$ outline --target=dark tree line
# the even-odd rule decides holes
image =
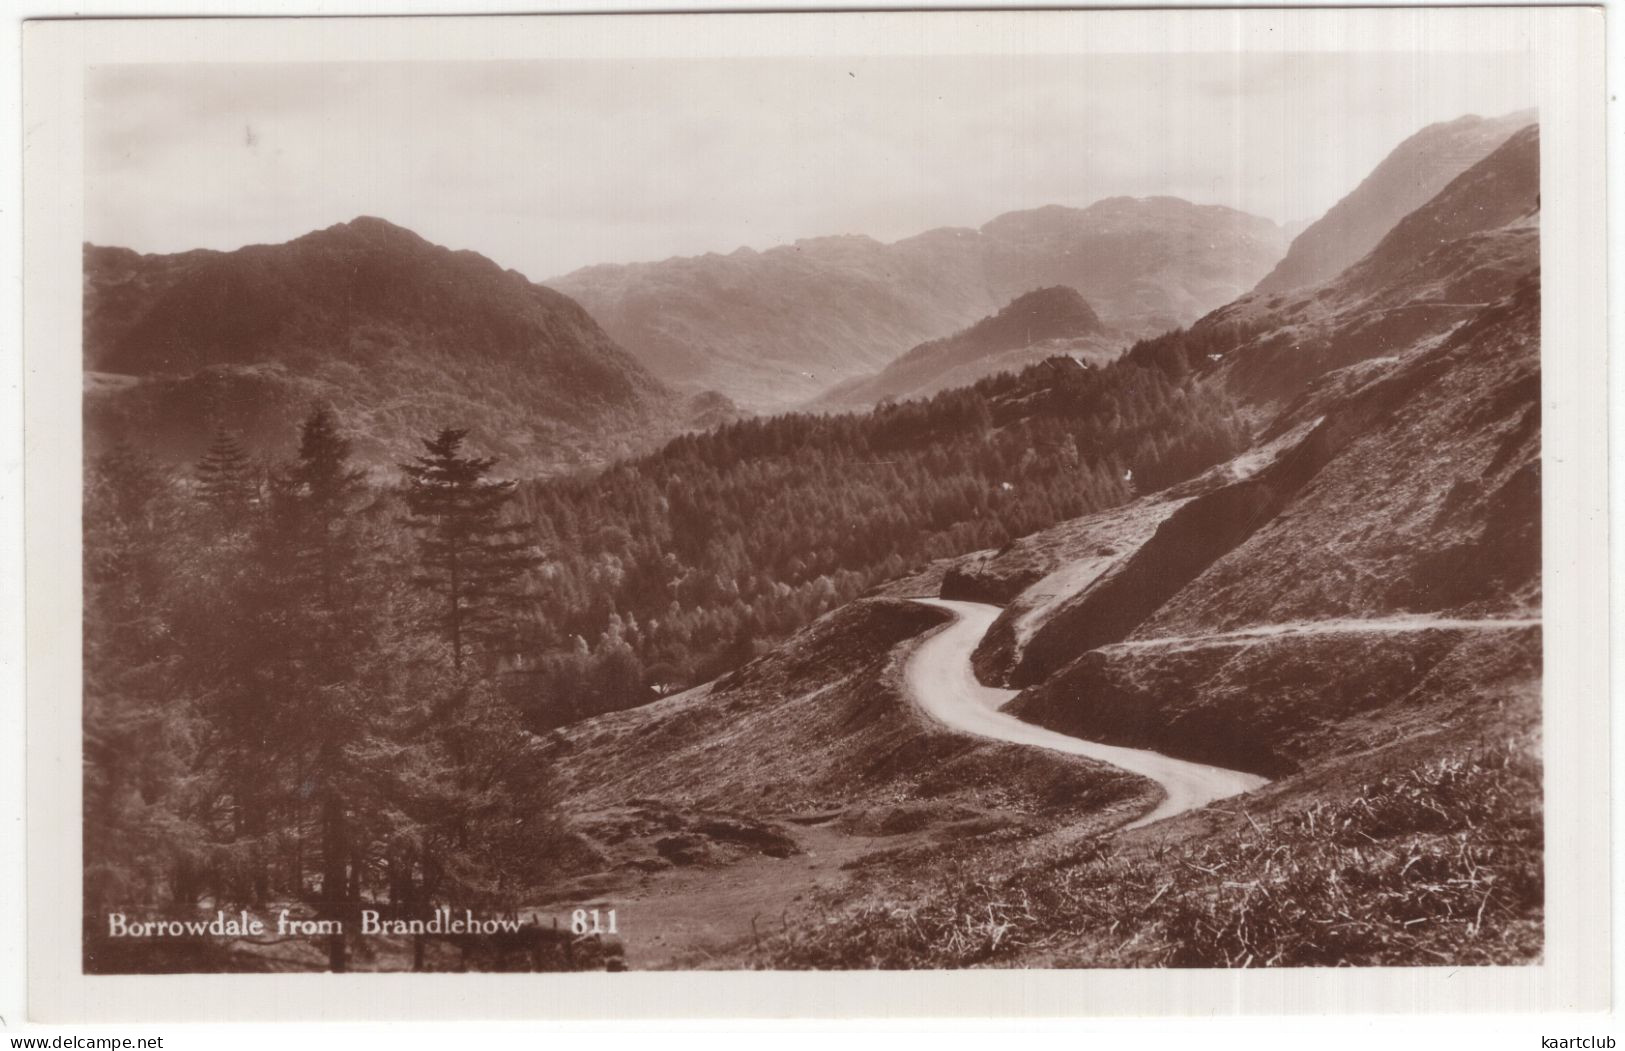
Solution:
[[[486,641],[494,637],[535,554],[501,518],[513,486],[487,479],[491,461],[462,454],[462,432],[447,430],[430,440],[399,493],[367,485],[332,414],[319,408],[304,423],[298,455],[287,464],[258,468],[230,435],[218,438],[190,478],[165,477],[127,449],[89,465],[86,496],[85,890],[87,922],[108,908],[295,903],[352,931],[362,902],[427,917],[436,906],[509,906],[546,875],[555,816],[540,747],[494,682]],[[328,967],[345,969],[351,949],[344,935],[327,938]]]

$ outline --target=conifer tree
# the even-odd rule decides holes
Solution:
[[[414,582],[439,597],[444,608],[443,625],[456,670],[461,671],[471,646],[499,636],[520,598],[520,579],[538,560],[522,526],[504,522],[504,512],[514,498],[515,483],[488,478],[496,459],[463,454],[466,429],[444,428],[432,439],[423,439],[426,454],[403,466],[407,483],[405,498],[417,537],[422,568]]]
[[[175,649],[159,604],[171,567],[167,542],[177,521],[166,482],[146,459],[122,443],[109,454],[92,459],[86,466],[84,516],[84,683],[82,727],[85,768],[83,797],[84,905],[87,916],[99,916],[104,908],[156,903],[161,895],[174,890],[175,859],[196,845],[199,830],[188,818],[185,777],[193,729],[187,707],[173,703],[167,673]]]
[[[227,524],[237,525],[242,522],[258,496],[252,463],[238,436],[223,427],[217,430],[209,449],[195,467],[199,498]]]
[[[356,888],[351,866],[358,849],[352,838],[364,823],[356,820],[356,801],[377,780],[377,771],[357,769],[357,756],[370,738],[369,720],[358,681],[377,638],[374,626],[367,623],[367,552],[357,514],[364,492],[362,472],[350,465],[350,442],[341,435],[332,411],[319,405],[303,423],[298,457],[277,477],[261,543],[265,573],[266,636],[282,635],[276,658],[291,705],[284,714],[287,738],[298,746],[296,760],[312,787],[322,867],[321,914],[341,920],[353,909]],[[341,935],[329,942],[329,967],[344,970],[346,946]]]
[[[356,561],[361,536],[350,518],[363,494],[363,472],[350,465],[351,442],[339,434],[336,418],[327,406],[318,406],[302,425],[299,455],[287,475],[285,497],[291,497],[297,523],[301,559],[307,564],[306,570],[319,584],[323,611],[330,615],[340,615],[348,604],[342,588],[346,569]]]

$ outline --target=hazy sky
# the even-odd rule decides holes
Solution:
[[[1167,194],[1240,208],[1281,221],[1316,217],[1355,185],[1398,142],[1427,123],[1471,113],[1494,115],[1534,104],[1528,73],[1516,56],[1446,55],[1234,55],[699,60],[380,64],[123,66],[93,70],[86,87],[86,236],[91,241],[157,252],[280,241],[363,214],[385,217],[450,247],[474,249],[539,281],[583,265],[772,245],[824,234],[863,233],[888,241],[942,225],[977,226],[1002,212],[1052,203],[1082,206],[1106,196]]]

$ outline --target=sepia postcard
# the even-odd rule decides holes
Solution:
[[[1597,1010],[1609,1004],[1611,939],[1601,11],[1590,7],[1471,9],[913,12],[30,22],[25,33],[29,998],[40,1020],[554,1018]]]

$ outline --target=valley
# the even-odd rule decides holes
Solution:
[[[1540,134],[1529,114],[1424,128],[1289,247],[1274,222],[1163,196],[1009,212],[975,230],[942,229],[889,245],[858,236],[655,263],[593,266],[544,285],[368,218],[276,245],[157,258],[86,246],[87,703],[93,743],[88,818],[126,853],[97,859],[86,895],[169,894],[176,908],[272,895],[332,916],[381,903],[409,914],[446,900],[532,915],[543,929],[577,909],[616,910],[618,931],[575,938],[546,967],[777,968],[1428,966],[1536,964],[1543,953]],[[354,962],[376,970],[541,967],[477,945],[412,952],[404,943]],[[299,742],[284,753],[255,750],[273,732]],[[322,967],[315,950],[276,969]]]
[[[891,582],[697,694],[567,729],[559,760],[599,797],[680,798],[778,824],[792,839],[816,819],[819,855],[842,858],[844,880],[788,881],[779,923],[708,943],[708,966],[826,967],[1343,965],[1529,962],[1540,958],[1540,680],[1538,448],[1538,267],[1527,232],[1535,228],[1533,131],[1522,132],[1459,175],[1346,272],[1288,302],[1354,306],[1305,316],[1290,307],[1232,326],[1259,298],[1256,293],[1122,359],[1190,368],[1198,386],[1228,388],[1258,419],[1250,448],[1174,484]],[[1112,800],[1077,809],[1072,793],[996,793],[943,758],[1013,748],[1000,788],[1050,768],[1119,785]],[[575,766],[587,740],[637,742],[638,777],[623,783],[614,766]],[[1440,308],[1373,339],[1371,304]],[[880,797],[896,812],[883,846],[866,818]],[[639,895],[664,896],[664,868],[640,875]],[[856,645],[873,646],[865,663],[829,659]],[[1436,274],[1482,298],[1434,292]],[[1413,228],[1450,231],[1417,242]]]

